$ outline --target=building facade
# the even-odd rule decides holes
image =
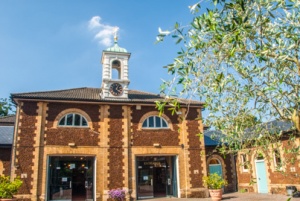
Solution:
[[[126,191],[126,200],[132,200],[156,197],[207,197],[207,192],[202,183],[202,176],[206,174],[206,163],[204,139],[196,135],[203,132],[203,125],[201,119],[202,102],[181,100],[181,109],[173,116],[168,109],[160,116],[155,106],[155,101],[162,101],[164,97],[154,94],[129,89],[128,62],[130,55],[124,48],[119,47],[116,38],[114,46],[104,51],[102,55],[102,86],[98,88],[80,88],[55,91],[12,94],[13,100],[17,103],[16,126],[14,137],[14,148],[12,156],[11,174],[12,178],[19,177],[23,180],[23,184],[17,196],[18,200],[88,200],[108,200],[108,190],[120,188]]]
[[[10,175],[11,161],[13,138],[14,128],[15,120],[15,116],[13,115],[8,116],[0,117],[0,175],[3,175],[1,174],[8,176]]]
[[[299,153],[300,141],[300,135],[293,127],[292,122],[280,121],[276,120],[265,124],[265,128],[283,132],[279,142],[272,144],[266,149],[255,149],[253,148],[245,149],[239,152],[237,158],[237,165],[238,187],[239,191],[246,192],[281,194],[287,194],[287,188],[292,187],[300,190],[300,157]],[[293,139],[290,139],[291,135],[294,135]]]
[[[236,156],[233,154],[228,154],[224,155],[218,151],[218,145],[220,145],[219,137],[215,137],[221,135],[222,135],[222,133],[218,131],[213,130],[211,131],[204,131],[205,151],[206,155],[207,173],[209,174],[216,173],[226,180],[228,184],[225,186],[223,188],[224,193],[232,192],[236,192],[237,190],[237,184],[236,163]]]

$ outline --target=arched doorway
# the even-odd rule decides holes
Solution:
[[[223,177],[222,165],[220,161],[216,158],[211,158],[213,159],[210,159],[208,164],[209,168],[209,174],[216,173],[222,177]]]

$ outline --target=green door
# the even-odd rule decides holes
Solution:
[[[222,171],[222,167],[221,164],[210,164],[209,167],[209,172],[210,174],[215,173],[216,173],[220,176],[223,177]]]

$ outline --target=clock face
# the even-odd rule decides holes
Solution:
[[[123,88],[121,84],[117,83],[113,83],[112,85],[111,83],[109,90],[111,94],[115,96],[119,96],[123,94]]]

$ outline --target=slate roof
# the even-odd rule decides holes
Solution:
[[[15,115],[8,115],[10,116],[6,116],[0,117],[0,123],[13,123],[14,125],[15,121]]]
[[[279,120],[275,120],[268,122],[259,124],[254,127],[255,128],[250,128],[245,130],[245,135],[244,137],[249,139],[254,138],[260,137],[262,136],[264,131],[268,131],[268,133],[273,134],[275,134],[281,132],[287,132],[292,130],[293,128],[293,124],[291,121]],[[258,132],[261,131],[262,133]]]
[[[204,138],[205,146],[216,146],[220,144],[220,140],[219,142],[220,137],[222,134],[222,132],[214,130],[210,130],[212,131],[204,131]]]
[[[289,121],[279,120],[274,120],[269,122],[263,123],[257,125],[253,128],[247,129],[244,134],[245,134],[243,139],[251,139],[259,137],[263,134],[259,132],[256,129],[268,131],[270,133],[287,132],[291,131],[293,128],[293,123]],[[209,131],[205,131],[204,133],[204,137],[205,145],[208,146],[215,146],[219,144],[221,136],[223,135],[221,131],[216,130],[213,130]]]
[[[14,130],[14,126],[0,126],[0,145],[12,145],[13,141]]]
[[[164,100],[164,96],[157,94],[150,93],[136,90],[128,90],[128,99],[112,98],[100,98],[101,88],[92,88],[84,87],[82,88],[77,88],[61,90],[47,91],[38,92],[20,93],[13,93],[12,96],[13,99],[31,99],[46,100],[65,101],[100,102],[111,102],[134,103],[149,103],[154,104],[154,101],[159,100]],[[202,102],[198,101],[182,99],[178,99],[180,103],[186,104],[190,103],[193,106],[202,106],[203,104]]]

